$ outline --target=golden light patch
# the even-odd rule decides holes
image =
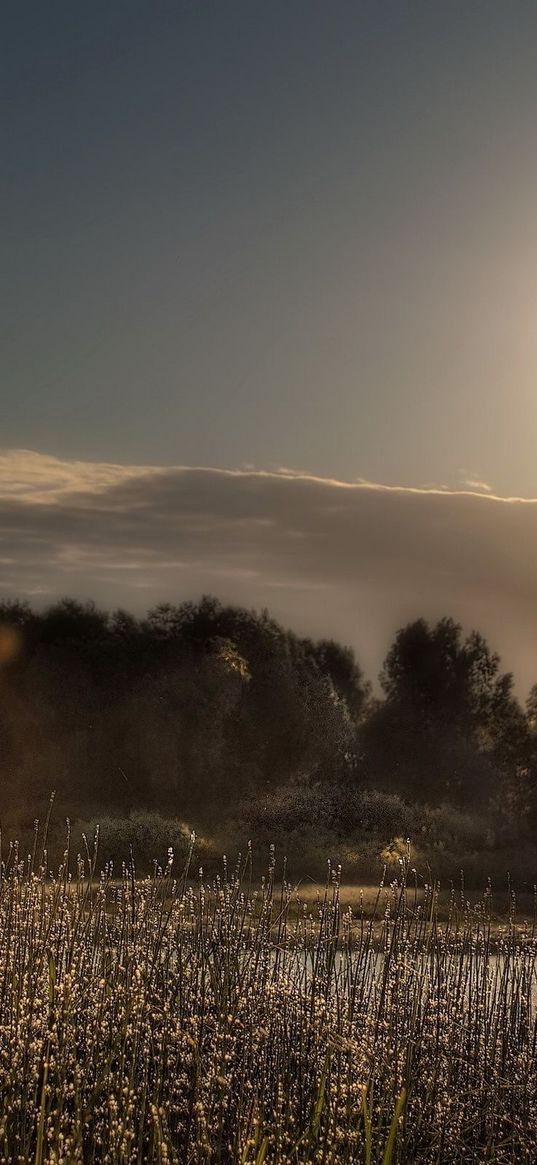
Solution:
[[[217,649],[217,653],[227,670],[235,672],[240,676],[241,680],[249,681],[251,677],[247,661],[244,658],[238,651],[234,644],[229,639],[219,639]]]
[[[0,665],[8,663],[15,658],[19,651],[21,646],[21,635],[16,627],[5,624],[0,626]]]

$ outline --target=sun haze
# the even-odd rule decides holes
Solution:
[[[537,9],[532,3],[504,3],[387,5],[274,0],[268,4],[206,2],[46,5],[30,1],[4,11],[2,44],[4,209],[2,442],[76,460],[269,468],[283,465],[325,477],[417,486],[483,482],[500,495],[535,495],[537,253],[534,228],[537,170],[533,142],[537,99]]]

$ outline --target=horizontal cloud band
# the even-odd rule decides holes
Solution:
[[[11,450],[0,454],[0,597],[25,596],[44,602],[63,594],[95,598],[99,603],[141,610],[161,600],[178,601],[210,591],[225,600],[270,610],[275,616],[303,633],[334,636],[354,646],[365,672],[375,677],[396,626],[422,614],[432,619],[450,613],[468,628],[479,627],[502,656],[503,665],[514,670],[522,692],[537,678],[537,500],[503,499],[474,492],[396,488],[364,482],[343,483],[290,472],[226,471],[207,468],[121,466],[64,461],[27,451]]]

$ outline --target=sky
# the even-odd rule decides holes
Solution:
[[[2,203],[0,442],[0,594],[54,595],[74,588],[111,605],[185,597],[198,589],[269,607],[285,621],[315,632],[335,631],[376,667],[396,620],[430,612],[459,616],[499,640],[507,663],[529,682],[535,627],[535,508],[519,500],[537,498],[537,229],[537,69],[537,4],[529,3],[344,0],[91,0],[6,0],[0,16]],[[202,507],[206,533],[192,536]]]
[[[364,482],[352,483],[297,473],[67,461],[23,450],[0,453],[0,601],[21,594],[40,607],[65,594],[142,614],[159,602],[213,594],[225,602],[263,609],[300,634],[333,637],[354,648],[365,675],[374,682],[397,628],[421,615],[432,621],[450,614],[467,631],[477,627],[500,654],[504,668],[515,671],[518,693],[523,699],[537,678],[537,603],[537,500],[499,497],[470,490],[415,489]]]

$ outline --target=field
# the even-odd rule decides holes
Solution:
[[[0,1162],[131,1165],[145,1163],[273,1165],[435,1165],[477,1162],[536,1164],[537,1156],[537,938],[529,901],[519,916],[514,895],[493,900],[490,889],[470,904],[463,889],[440,896],[433,885],[416,885],[404,859],[393,884],[364,892],[340,886],[338,872],[329,870],[325,888],[292,887],[279,878],[273,861],[262,884],[252,882],[250,853],[209,880],[189,865],[175,873],[172,853],[152,877],[137,880],[131,859],[119,879],[100,869],[97,851],[66,861],[55,877],[47,873],[47,853],[22,859],[13,847],[2,867],[0,890]]]

